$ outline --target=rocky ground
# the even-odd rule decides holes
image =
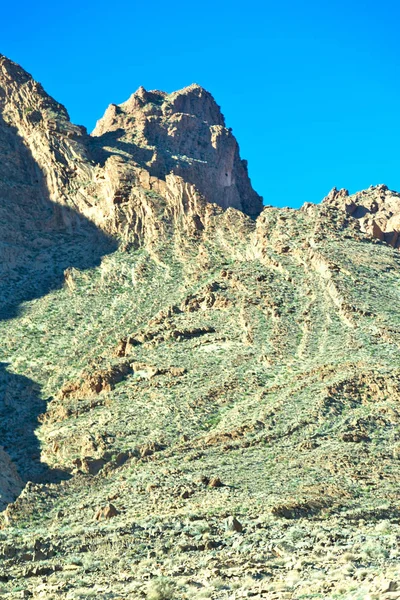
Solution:
[[[196,85],[171,95],[140,90],[124,105],[110,107],[92,137],[69,123],[67,114],[19,67],[2,58],[0,143],[9,159],[1,164],[0,210],[11,198],[16,206],[9,220],[0,222],[2,249],[0,345],[0,505],[0,598],[231,599],[360,599],[400,598],[399,428],[400,256],[397,247],[396,214],[400,214],[399,195],[380,185],[350,197],[345,190],[335,190],[318,206],[306,204],[299,211],[258,206],[235,142],[211,96]],[[218,206],[206,197],[219,169],[182,166],[183,156],[211,161],[215,130],[229,141],[217,150],[232,166],[230,189]],[[171,167],[172,153],[183,152]],[[203,158],[199,158],[198,140],[203,142]]]

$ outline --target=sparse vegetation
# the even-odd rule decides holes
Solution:
[[[4,452],[0,453],[0,597],[99,598],[164,600],[264,598],[268,600],[319,598],[323,599],[394,598],[400,586],[398,541],[400,537],[399,486],[400,314],[399,251],[364,234],[345,206],[354,201],[339,192],[328,202],[299,211],[266,208],[255,223],[239,211],[208,204],[187,180],[169,173],[178,158],[180,167],[204,174],[209,156],[216,160],[206,119],[180,112],[180,96],[193,93],[196,105],[205,92],[193,85],[165,100],[175,126],[188,117],[201,150],[196,153],[181,135],[165,149],[165,128],[158,128],[167,169],[163,175],[153,144],[138,131],[104,131],[79,147],[79,132],[67,119],[66,113],[40,91],[49,128],[27,132],[33,153],[47,140],[40,158],[60,188],[62,209],[44,196],[36,162],[10,126],[0,123],[0,181],[13,207],[0,202],[1,265],[0,294],[0,433]],[[141,90],[141,105],[151,96],[149,115],[158,119],[165,96]],[[381,186],[362,194],[362,206],[382,202],[387,192]],[[112,119],[121,117],[129,130],[135,117],[122,107],[111,109]],[[67,207],[68,203],[96,216],[104,231]],[[38,90],[26,74],[22,106]],[[248,197],[257,209],[260,199],[248,188]],[[206,182],[215,193],[214,179]]]

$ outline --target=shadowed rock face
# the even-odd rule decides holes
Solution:
[[[41,450],[35,431],[38,426],[38,417],[46,410],[47,402],[41,396],[40,387],[28,378],[17,375],[7,370],[7,366],[0,362],[0,438],[1,442],[0,451],[0,510],[15,499],[28,482],[52,483],[67,479],[69,475],[67,471],[49,468],[45,462],[41,462]]]
[[[60,205],[82,210],[86,202],[83,197],[79,203],[77,196],[79,187],[90,179],[92,164],[85,145],[87,137],[85,129],[71,124],[66,109],[47,94],[39,83],[33,80],[31,76],[13,62],[0,55],[0,111],[3,122],[0,126],[2,130],[2,139],[4,139],[4,127],[11,127],[13,132],[16,133],[35,161],[37,174],[36,180],[30,177],[29,184],[37,184],[37,188],[41,187],[41,193]],[[19,177],[25,177],[25,169],[21,169]]]
[[[66,157],[71,155],[73,146],[82,165],[87,160],[81,143],[82,131],[70,124],[65,109],[53,100],[20,67],[0,56],[0,320],[8,320],[17,317],[21,302],[41,297],[53,289],[61,287],[65,280],[64,271],[70,267],[85,269],[99,264],[102,256],[116,248],[116,243],[75,210],[70,195],[70,168]],[[39,415],[46,410],[46,401],[41,398],[40,389],[32,380],[9,371],[0,362],[0,510],[21,492],[27,481],[59,481],[60,474],[40,462],[41,454],[39,444],[35,434]],[[4,340],[0,340],[0,347],[4,354]]]

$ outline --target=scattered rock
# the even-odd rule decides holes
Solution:
[[[120,364],[111,366],[105,369],[89,371],[83,371],[78,382],[69,382],[64,385],[60,392],[60,398],[65,399],[71,397],[76,397],[87,398],[99,394],[104,391],[110,391],[114,388],[116,384],[124,380],[128,375],[132,373],[132,366],[128,361]]]
[[[210,478],[209,477],[205,475],[201,475],[198,479],[198,483],[208,486],[210,482]]]
[[[225,529],[228,531],[242,532],[243,531],[243,527],[241,523],[233,516],[229,516],[225,521]]]
[[[120,513],[119,512],[113,504],[110,504],[102,508],[99,508],[96,513],[95,518],[96,521],[102,521],[100,520],[110,519],[118,515]]]
[[[213,488],[223,487],[223,485],[224,485],[219,477],[214,477],[210,479],[208,485]]]
[[[151,442],[144,444],[138,448],[139,453],[142,458],[150,456],[157,452],[159,452],[165,449],[165,445],[162,444],[157,442]]]
[[[85,473],[93,475],[97,475],[103,468],[107,461],[102,458],[97,459],[86,457],[82,459],[74,459],[73,463],[75,467]]]
[[[184,490],[180,495],[181,498],[183,499],[187,499],[194,494],[192,490]]]
[[[399,584],[396,582],[392,580],[382,580],[380,584],[380,588],[383,593],[391,592],[395,592],[399,590]]]

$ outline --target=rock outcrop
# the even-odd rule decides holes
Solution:
[[[323,202],[328,205],[335,207],[345,212],[355,219],[359,221],[360,231],[371,237],[385,242],[396,248],[400,248],[400,194],[396,192],[389,190],[386,185],[377,185],[349,196],[348,190],[333,188]]]
[[[0,309],[0,317],[10,316],[20,300],[39,296],[48,289],[62,281],[64,269],[73,266],[84,268],[97,264],[99,257],[116,244],[109,236],[94,226],[95,216],[101,217],[97,199],[86,190],[93,179],[95,165],[88,155],[87,144],[88,137],[85,129],[71,124],[66,109],[50,97],[32,77],[16,64],[0,54]]]
[[[2,195],[16,207],[16,198],[21,199],[22,206],[18,203],[17,209],[27,212],[25,220],[31,223],[30,216],[34,215],[35,225],[45,223],[47,230],[59,227],[70,228],[77,220],[76,214],[62,208],[68,206],[81,212],[90,204],[85,196],[79,192],[80,188],[91,179],[94,166],[89,158],[85,143],[87,136],[85,128],[71,124],[66,109],[47,94],[39,83],[15,63],[0,55],[0,119],[2,154],[6,159],[2,174],[2,185],[18,181],[20,194],[8,194],[5,189]],[[54,202],[53,210],[49,211],[48,199]],[[43,205],[45,205],[47,219],[43,216]]]
[[[42,231],[75,230],[81,226],[80,214],[93,222],[104,231],[136,245],[150,244],[159,239],[165,229],[176,225],[176,215],[183,211],[189,214],[188,230],[202,228],[198,207],[204,212],[206,204],[216,204],[224,209],[232,207],[254,218],[262,211],[262,199],[251,187],[245,162],[240,159],[238,145],[230,130],[225,127],[224,118],[211,95],[196,84],[170,95],[160,92],[147,92],[141,88],[120,106],[111,105],[90,138],[84,128],[71,123],[66,109],[50,97],[36,81],[18,65],[0,55],[0,140],[2,155],[0,194],[4,200],[0,210],[9,213],[12,204],[11,220],[22,218],[33,229]],[[20,226],[11,227],[7,218],[7,230],[0,236],[3,254],[11,251],[3,246],[9,234],[15,243],[14,233]]]
[[[120,105],[111,104],[93,132],[94,146],[100,158],[114,153],[132,159],[152,176],[163,181],[170,172],[177,175],[186,182],[194,185],[200,194],[209,202],[215,203],[223,208],[234,207],[255,218],[262,210],[262,198],[252,189],[247,171],[247,162],[240,159],[238,144],[230,129],[225,127],[225,119],[211,94],[198,85],[194,84],[172,94],[158,91],[146,91],[142,86],[125,102]]]

